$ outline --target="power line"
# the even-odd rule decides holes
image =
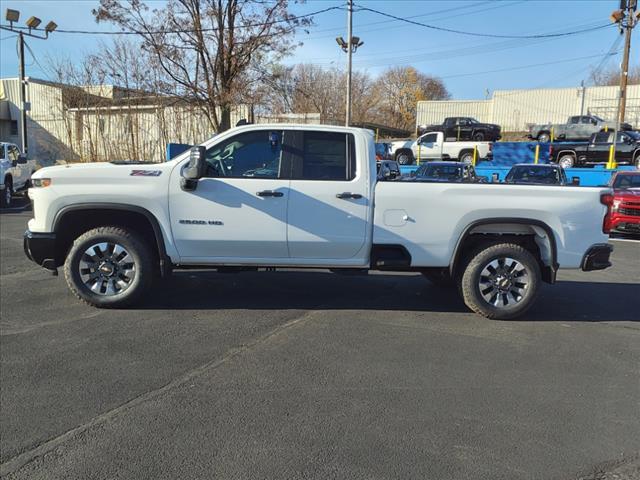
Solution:
[[[508,35],[471,32],[436,26],[400,17],[367,7],[359,6],[357,11],[367,11],[410,24],[427,28],[440,31],[478,37],[513,39],[530,39],[553,38],[570,36],[606,28],[612,26],[611,23],[581,30],[551,34],[517,35]]]
[[[234,28],[249,28],[266,26],[293,21],[305,18],[335,10],[343,10],[344,6],[334,6],[306,14],[297,16],[291,16],[284,19],[267,22],[251,24],[237,26]],[[67,34],[113,35],[138,35],[142,32],[122,30],[124,31],[101,31],[75,30],[55,29],[56,34],[62,33]],[[200,29],[181,29],[149,31],[143,33],[151,35],[156,34],[171,34],[186,33],[209,32],[216,32],[220,30],[216,28],[204,28]],[[19,30],[40,31],[44,32],[43,28],[31,28],[13,25],[12,29]],[[1,26],[9,28],[6,24]]]
[[[599,58],[603,54],[599,54],[586,56],[556,61],[533,64],[485,71],[456,74],[438,77],[444,79],[478,75],[492,73],[506,72],[536,67],[568,63],[591,58]],[[606,53],[610,56],[617,55],[619,51],[616,52]]]

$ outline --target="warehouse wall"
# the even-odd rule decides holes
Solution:
[[[582,87],[573,88],[518,90],[499,90],[494,92],[492,98],[487,100],[451,101],[426,101],[418,102],[417,111],[417,125],[440,123],[446,116],[472,116],[480,121],[500,124],[504,131],[526,131],[529,124],[550,122],[557,123],[565,122],[568,116],[580,114],[582,98]],[[614,119],[617,106],[617,95],[619,88],[615,86],[602,86],[600,87],[586,87],[585,92],[585,113],[590,112],[611,120]],[[627,92],[627,108],[626,121],[640,129],[640,85],[629,85]]]

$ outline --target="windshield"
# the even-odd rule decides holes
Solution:
[[[598,121],[602,122],[606,121],[605,120],[595,115],[592,115],[592,119],[593,118]]]
[[[513,167],[504,180],[508,182],[529,183],[556,184],[560,182],[559,170],[555,168],[517,167]]]
[[[457,179],[461,177],[462,167],[455,165],[441,165],[427,164],[420,167],[416,172],[416,177],[426,177],[444,179]]]
[[[640,188],[640,175],[626,174],[619,174],[615,176],[614,181],[612,186],[615,188],[620,189]]]

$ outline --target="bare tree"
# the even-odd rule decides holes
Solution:
[[[391,67],[379,76],[376,85],[380,99],[379,115],[387,119],[386,124],[399,128],[413,130],[415,123],[417,102],[423,100],[440,100],[449,98],[449,94],[442,81],[419,72],[414,67]]]
[[[311,24],[310,18],[298,18],[289,14],[289,0],[276,0],[269,2],[262,0],[168,0],[164,8],[151,10],[142,0],[100,0],[100,6],[93,12],[97,20],[111,22],[125,30],[135,32],[142,40],[142,48],[151,53],[164,73],[170,93],[187,96],[198,102],[214,130],[221,131],[230,128],[232,105],[246,101],[249,88],[255,79],[250,73],[251,66],[289,53],[293,45],[293,35],[297,27]]]
[[[615,68],[604,71],[595,70],[591,72],[590,77],[591,82],[595,85],[602,86],[615,86],[620,85],[620,75],[621,73],[619,68]],[[640,66],[630,67],[628,74],[628,84],[640,84]]]

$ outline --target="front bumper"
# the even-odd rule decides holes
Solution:
[[[25,255],[31,260],[40,266],[55,272],[57,268],[56,257],[56,235],[53,233],[40,233],[27,230],[24,235],[23,244]]]
[[[596,244],[591,246],[584,256],[581,265],[581,269],[584,271],[590,271],[606,269],[612,265],[609,258],[614,248],[609,244]]]

